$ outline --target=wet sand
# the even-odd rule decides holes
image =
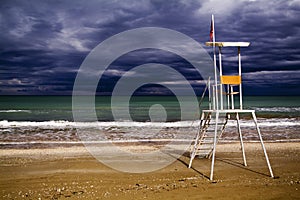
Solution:
[[[291,142],[289,143],[265,143],[276,179],[270,178],[267,166],[259,143],[246,143],[245,145],[248,167],[242,166],[242,156],[238,143],[218,144],[216,157],[214,182],[209,181],[208,177],[210,172],[210,159],[194,159],[192,170],[187,168],[189,157],[184,155],[165,168],[154,172],[138,174],[118,172],[104,165],[91,156],[82,146],[44,149],[0,149],[0,199],[126,199],[252,199],[300,199],[300,142]]]

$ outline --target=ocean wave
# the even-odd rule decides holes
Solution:
[[[114,121],[108,122],[76,122],[60,120],[58,121],[44,121],[40,122],[32,121],[12,121],[2,120],[0,123],[0,128],[21,127],[35,127],[51,129],[62,128],[96,128],[119,127],[134,127],[139,128],[146,127],[169,128],[197,127],[200,122],[199,120],[195,121],[187,121],[165,122],[132,122],[126,121],[118,122]],[[288,126],[300,126],[300,121],[296,118],[274,118],[268,119],[262,118],[258,120],[259,126],[265,127]],[[241,119],[241,126],[248,127],[254,126],[253,120],[249,120]],[[229,120],[227,126],[236,126],[236,120]]]
[[[300,107],[255,107],[254,109],[259,112],[300,112]]]
[[[10,109],[12,110],[0,110],[0,113],[20,113],[21,112],[30,113],[33,111],[29,110],[16,110]]]
[[[2,120],[4,121],[0,121],[0,128],[19,127],[28,127],[53,128],[65,128],[72,127],[76,128],[77,127],[81,128],[88,127],[86,128],[108,127],[184,127],[197,126],[197,122],[193,123],[192,121],[188,121],[166,122],[131,122],[127,121],[117,122],[114,121],[110,122],[74,122],[61,120],[57,121],[45,121],[41,122],[27,121],[12,121]]]
[[[300,122],[298,119],[294,118],[271,118],[267,119],[258,119],[258,125],[261,127],[266,127],[291,126],[300,126]],[[255,127],[254,122],[253,120],[241,120],[241,126],[246,127]],[[227,125],[230,126],[236,126],[236,121],[232,120],[230,120]]]

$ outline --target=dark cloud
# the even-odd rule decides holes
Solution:
[[[77,71],[84,59],[93,48],[101,42],[115,34],[134,28],[151,26],[169,28],[179,31],[193,38],[202,44],[209,39],[210,14],[215,13],[216,38],[220,41],[248,41],[252,43],[249,48],[242,49],[244,78],[246,91],[248,95],[263,94],[300,95],[298,88],[300,81],[300,24],[299,20],[300,12],[300,2],[296,0],[261,1],[247,0],[238,1],[228,0],[201,0],[197,1],[187,0],[170,1],[152,0],[125,0],[107,1],[103,0],[77,1],[41,1],[2,0],[0,7],[0,94],[71,94]],[[159,52],[150,53],[146,52],[132,53],[113,63],[111,70],[104,79],[107,79],[106,85],[117,80],[120,73],[129,67],[138,63],[156,62],[172,65],[177,69],[181,69],[190,80],[198,80],[199,76],[193,76],[193,70],[181,67],[187,63],[177,57]],[[224,49],[224,68],[231,73],[235,73],[236,59],[236,49]],[[158,92],[156,87],[152,89],[145,88],[143,92],[147,91],[151,93]],[[194,82],[194,88],[201,88],[201,84]],[[211,54],[211,48],[206,48]]]

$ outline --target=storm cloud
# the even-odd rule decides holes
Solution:
[[[209,35],[211,14],[215,14],[216,41],[246,41],[251,42],[250,47],[242,49],[243,77],[246,95],[300,95],[300,1],[272,0],[263,0],[259,1],[251,0],[234,1],[230,0],[183,0],[179,1],[145,0],[138,1],[126,0],[116,0],[112,1],[100,0],[83,1],[79,0],[72,1],[66,0],[40,1],[2,0],[0,7],[0,95],[71,95],[75,78],[81,64],[90,51],[103,41],[112,36],[126,30],[143,27],[159,27],[172,29],[185,34],[202,44],[209,40]],[[110,81],[114,82],[122,75],[123,71],[139,64],[150,62],[162,63],[172,65],[179,69],[188,63],[176,56],[165,53],[152,51],[148,50],[129,54],[114,62],[111,70],[106,73],[105,80],[109,91]],[[236,65],[236,49],[224,49],[224,69],[229,68]],[[196,89],[201,82],[198,75],[193,76],[193,70],[185,73],[194,84]],[[147,88],[150,94],[155,93],[156,89],[152,91]],[[212,49],[205,47],[210,55]]]

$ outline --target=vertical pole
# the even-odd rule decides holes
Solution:
[[[208,83],[208,94],[209,106],[209,110],[213,109],[212,108],[211,103],[211,87],[210,78],[209,76]]]
[[[239,73],[240,78],[241,76],[241,58],[240,47],[238,47],[238,59]],[[241,111],[243,108],[242,93],[242,83],[240,83],[239,88],[239,92],[240,96],[239,100],[240,98],[240,107]]]
[[[220,106],[222,111],[223,109],[223,88],[222,88],[223,86],[221,80],[220,81]],[[221,50],[221,46],[219,46],[219,66],[220,78],[222,75],[222,59]]]
[[[212,155],[211,170],[210,179],[212,182],[213,178],[213,174],[214,168],[215,157],[216,147],[217,140],[218,124],[219,113],[220,112],[216,111],[215,128],[214,136],[213,151]]]
[[[231,102],[231,106],[232,108],[230,109],[234,109],[234,98],[233,91],[233,87],[231,84],[230,89]]]
[[[245,151],[243,142],[241,130],[240,125],[239,117],[239,113],[236,113],[236,117],[238,129],[239,137],[240,137],[240,141],[242,152],[244,164],[244,166],[247,166]]]
[[[259,137],[261,144],[266,160],[269,170],[270,174],[271,177],[274,178],[273,172],[271,167],[267,153],[264,145],[263,140],[261,135],[260,130],[258,126],[257,120],[256,118],[255,111],[253,111],[252,114],[253,119],[256,126],[256,127]]]
[[[216,105],[215,92],[215,88],[213,84],[212,89],[213,93],[212,91],[213,97],[212,96],[213,99],[213,110],[216,110]]]
[[[227,86],[227,94],[228,92],[227,97],[227,109],[230,109],[230,88],[228,84]]]
[[[212,15],[212,22],[213,38],[213,52],[214,56],[213,54],[214,62],[214,70],[215,86],[215,90],[214,94],[215,98],[215,107],[218,111],[219,108],[218,107],[218,92],[217,85],[218,81],[217,76],[217,71],[216,56],[216,51],[215,36],[214,18],[214,15]]]

